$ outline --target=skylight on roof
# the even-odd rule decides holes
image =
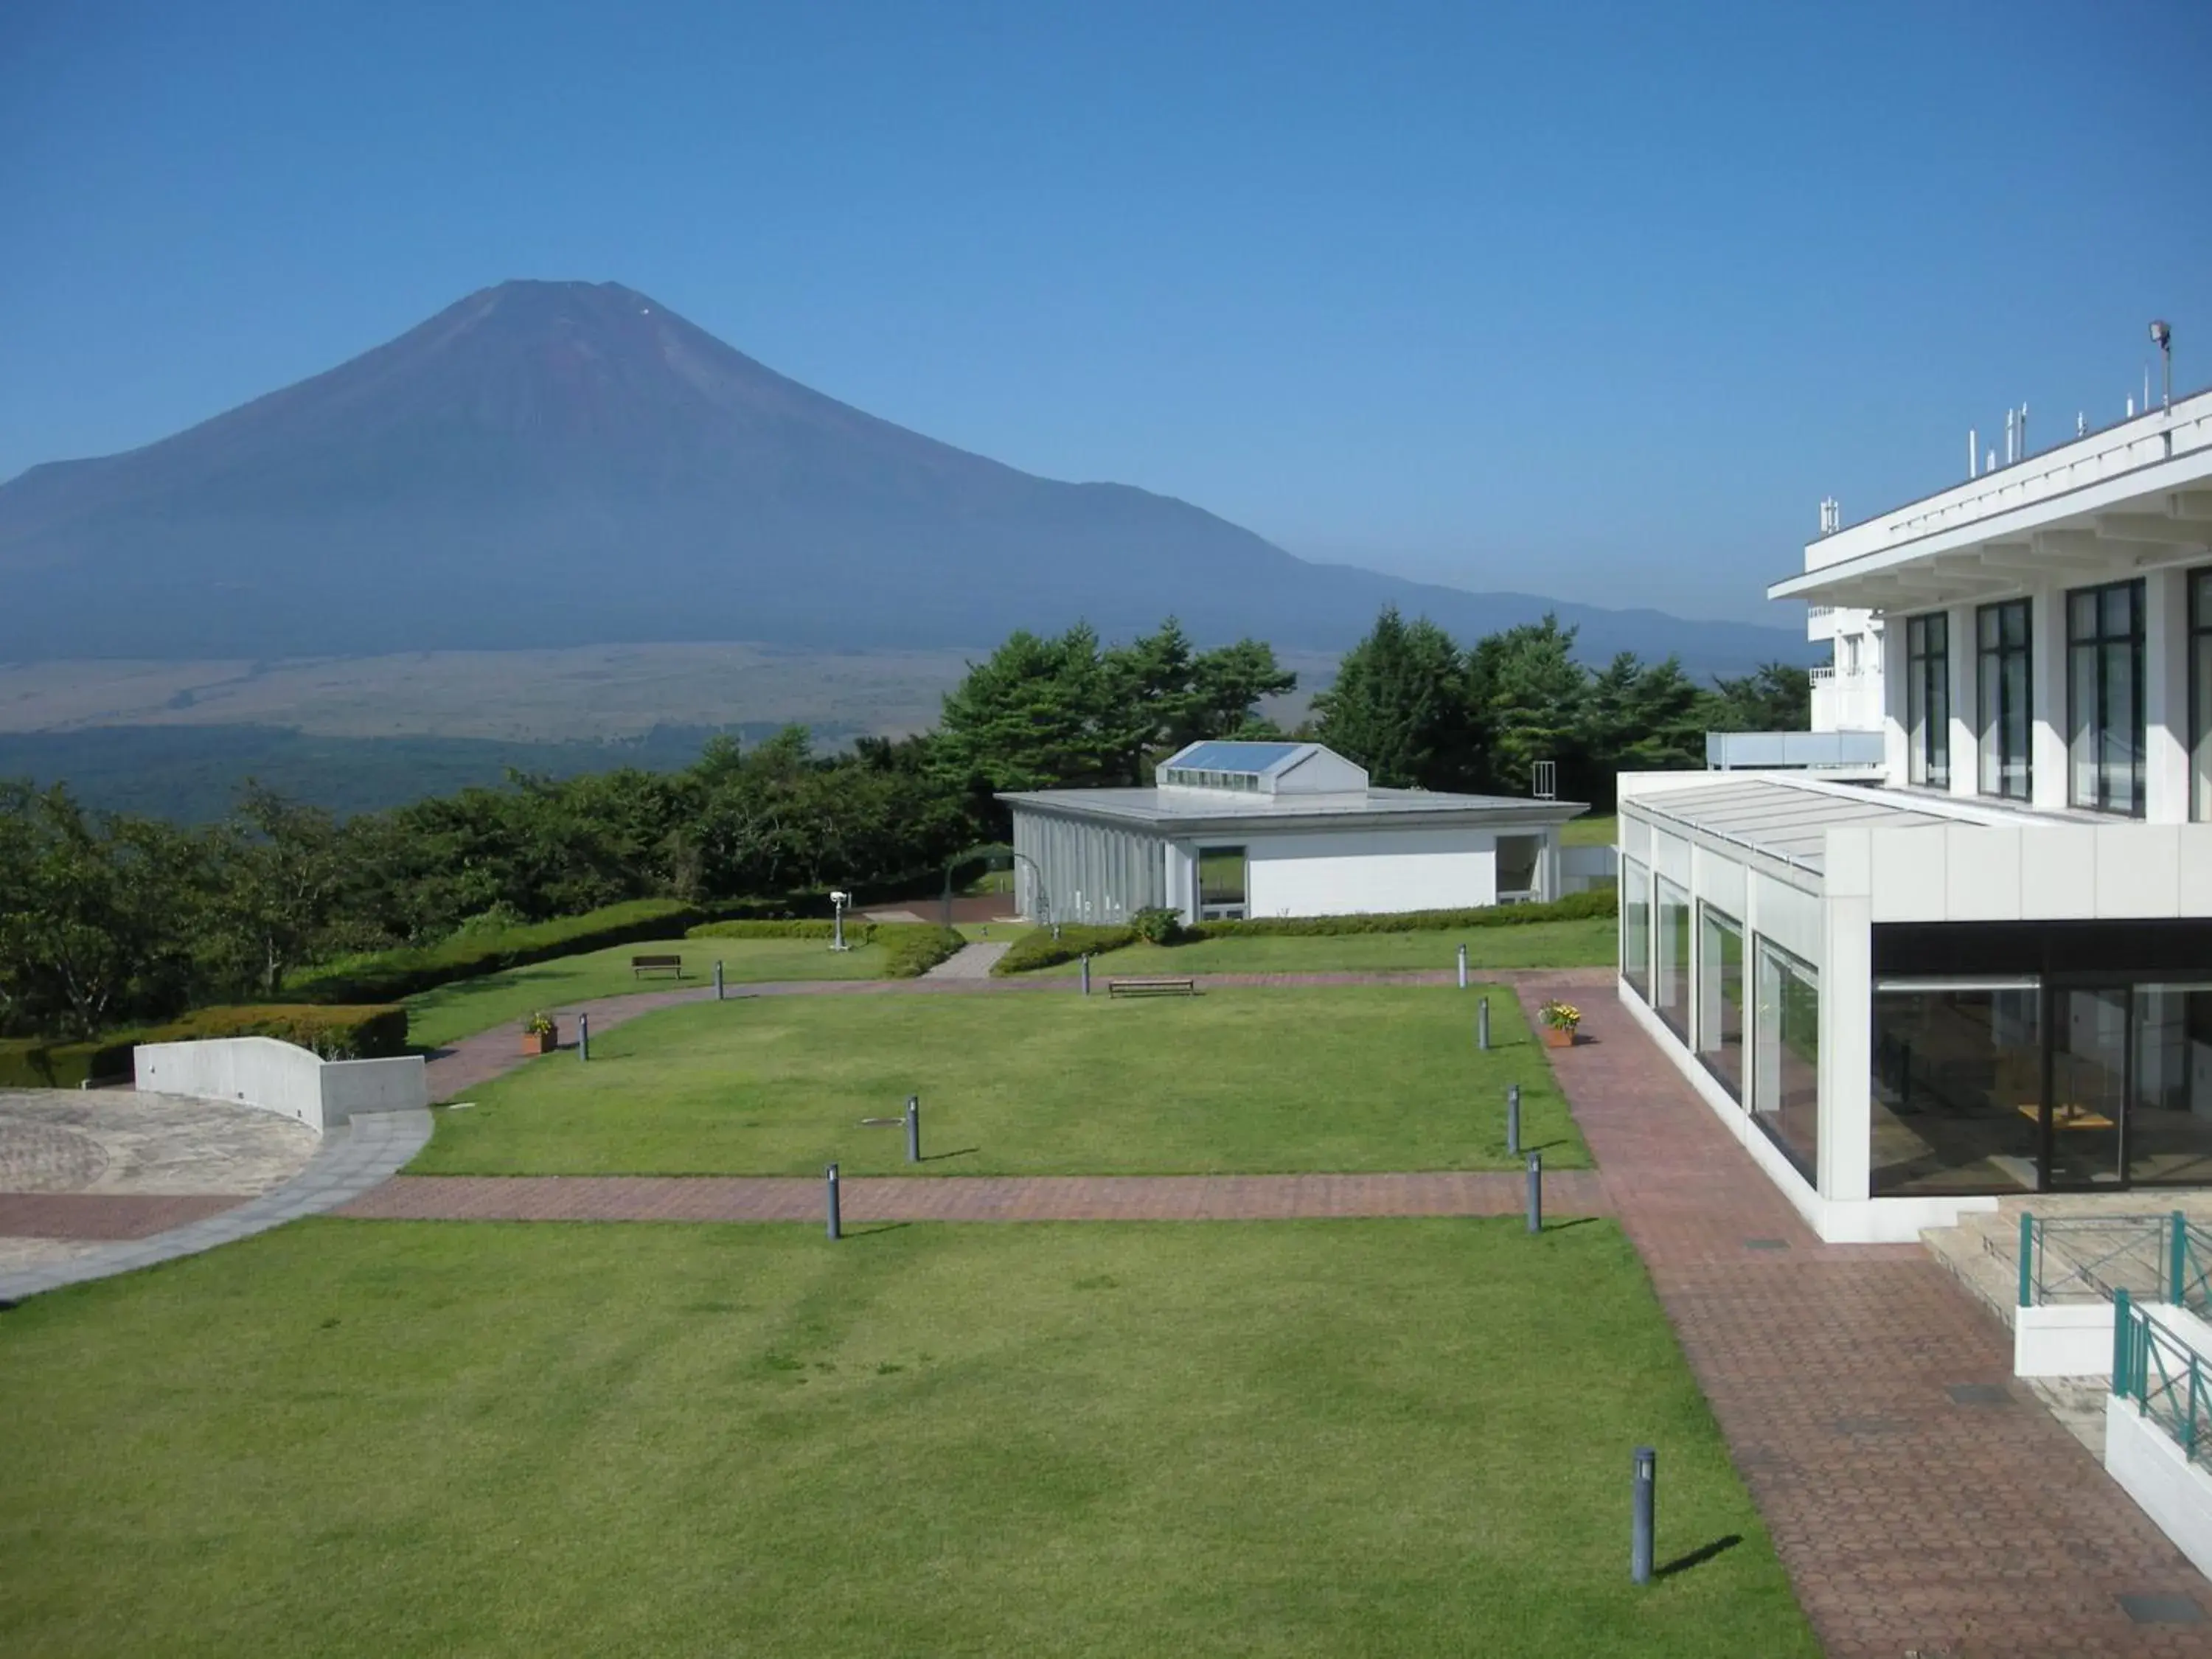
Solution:
[[[1285,742],[1244,742],[1221,740],[1199,743],[1174,757],[1176,769],[1261,775],[1298,754],[1307,745]]]

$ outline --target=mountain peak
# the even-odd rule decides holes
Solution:
[[[383,346],[140,450],[31,471],[0,489],[0,659],[60,656],[93,640],[102,655],[285,657],[430,649],[715,639],[797,646],[985,646],[1019,626],[1055,631],[1085,617],[1109,635],[1133,633],[1172,611],[1202,641],[1256,634],[1286,647],[1348,645],[1386,602],[1470,635],[1540,617],[1548,601],[1420,586],[1364,571],[1310,565],[1199,507],[1122,485],[1066,483],[1033,477],[878,419],[771,371],[635,289],[611,282],[514,280],[478,290]],[[1610,613],[1559,605],[1589,654],[1679,650],[1691,666],[1741,666],[1805,648],[1783,631],[1697,624],[1698,637],[1604,622]]]

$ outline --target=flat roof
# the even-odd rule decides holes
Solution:
[[[1938,827],[1957,823],[2002,824],[2051,823],[2074,821],[2070,817],[1994,807],[1979,800],[1955,805],[1948,799],[1839,783],[1721,774],[1714,782],[1688,781],[1624,797],[1622,811],[1673,824],[1749,848],[1814,874],[1825,874],[1825,832],[1831,828]]]
[[[1539,823],[1564,822],[1589,810],[1584,803],[1377,787],[1340,794],[1286,795],[1243,794],[1173,788],[1105,788],[1000,793],[995,798],[1011,805],[1164,830],[1241,823],[1253,824],[1316,821],[1349,825],[1428,820],[1465,823],[1488,818],[1518,818]]]

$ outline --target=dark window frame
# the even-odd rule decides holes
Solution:
[[[2191,712],[2189,756],[2191,820],[2212,820],[2212,567],[2203,567],[2184,573],[2188,595],[2187,635],[2189,693]]]
[[[2073,807],[2130,818],[2144,817],[2145,755],[2148,732],[2144,710],[2146,640],[2144,580],[2138,578],[2069,590],[2064,596],[2067,650],[2068,724],[2068,800]],[[2108,654],[2118,650],[2130,654],[2132,759],[2128,768],[2130,799],[2117,806],[2113,781],[2119,769],[2106,755],[2113,726],[2108,704]],[[2094,719],[2098,753],[2094,762],[2094,798],[2082,799],[2076,751]],[[2130,594],[2128,629],[2114,633],[2106,627],[2106,596],[2124,591]],[[2093,653],[2095,710],[2083,710],[2079,668],[2084,653]],[[2076,621],[2081,600],[2088,600],[2093,625],[2085,634]]]
[[[2033,702],[2032,649],[2033,623],[2031,601],[2022,597],[1982,605],[1976,611],[1977,676],[1979,792],[1987,796],[2026,801],[2033,795]]]
[[[1906,734],[1908,751],[1907,782],[1936,789],[1948,789],[1950,783],[1950,714],[1948,613],[1938,610],[1906,617]]]

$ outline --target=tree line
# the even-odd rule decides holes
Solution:
[[[937,727],[906,739],[863,738],[847,753],[818,754],[799,727],[748,749],[721,737],[678,772],[629,768],[557,781],[530,776],[347,818],[246,782],[228,818],[203,827],[84,808],[66,787],[0,782],[0,1035],[83,1036],[219,1001],[277,999],[301,969],[341,957],[578,914],[629,899],[665,896],[708,907],[739,900],[792,901],[840,884],[876,895],[929,891],[961,854],[1006,833],[998,790],[1146,784],[1158,760],[1199,738],[1310,735],[1367,766],[1379,785],[1526,793],[1530,760],[1558,760],[1563,794],[1608,803],[1613,769],[1699,764],[1707,724],[1748,729],[1804,724],[1802,672],[1780,668],[1701,690],[1671,660],[1648,666],[1628,656],[1595,673],[1571,661],[1572,633],[1550,623],[1505,631],[1462,650],[1438,629],[1385,611],[1295,732],[1285,733],[1261,709],[1297,686],[1267,644],[1249,639],[1201,651],[1173,620],[1127,644],[1108,645],[1080,624],[1055,637],[1014,634],[946,694]]]

